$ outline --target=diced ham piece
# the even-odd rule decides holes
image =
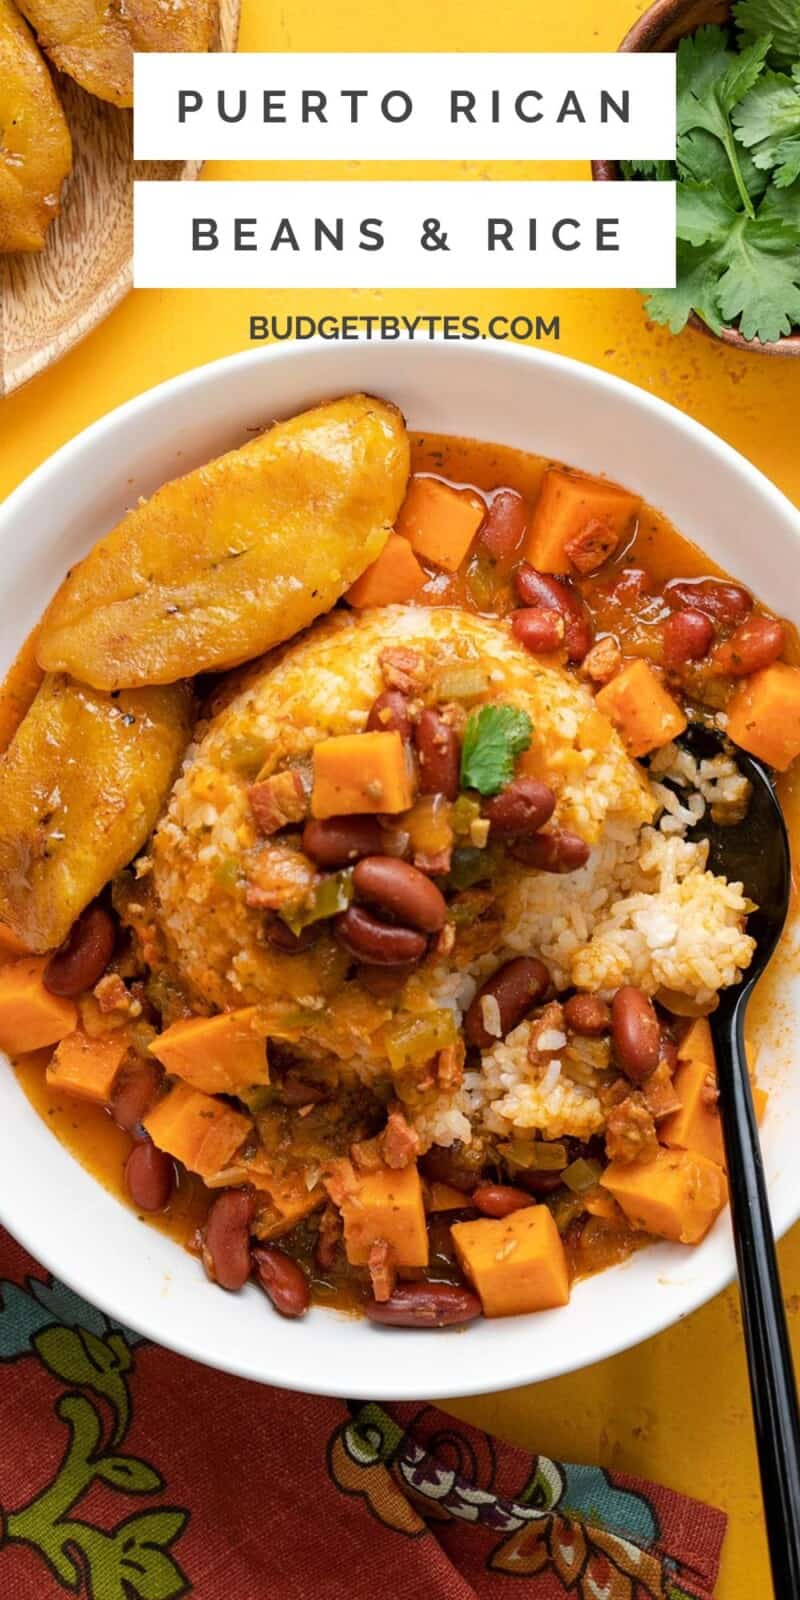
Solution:
[[[608,635],[596,642],[588,652],[582,664],[581,674],[594,683],[604,685],[611,681],[621,669],[623,662],[622,650],[615,637]]]
[[[375,1240],[369,1249],[368,1266],[374,1299],[378,1302],[386,1302],[391,1298],[396,1282],[396,1269],[393,1263],[391,1247],[385,1240]]]
[[[248,788],[247,796],[254,819],[261,833],[268,836],[289,825],[304,820],[308,811],[308,798],[301,774],[294,768],[273,775],[262,781],[254,783]]]
[[[315,1259],[317,1264],[323,1271],[330,1270],[334,1263],[342,1233],[342,1224],[340,1215],[333,1205],[329,1203],[323,1211],[320,1220],[318,1236],[315,1251]]]
[[[418,652],[404,646],[391,646],[380,651],[379,661],[385,682],[388,688],[397,688],[407,695],[419,687],[422,681],[423,665],[422,658]]]
[[[599,569],[618,544],[618,536],[607,523],[598,518],[593,517],[572,537],[565,541],[564,549],[572,565],[582,574],[589,574]]]
[[[419,1150],[419,1137],[399,1109],[393,1109],[389,1114],[386,1126],[379,1138],[383,1160],[388,1167],[398,1170],[406,1167],[416,1160]]]
[[[606,1151],[610,1161],[627,1162],[654,1160],[659,1149],[654,1120],[641,1094],[635,1092],[612,1109],[608,1116],[606,1126]]]

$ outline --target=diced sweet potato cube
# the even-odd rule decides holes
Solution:
[[[347,1259],[353,1265],[364,1265],[368,1263],[371,1246],[380,1239],[390,1246],[397,1267],[423,1267],[428,1263],[428,1240],[421,1182],[416,1165],[394,1170],[384,1167],[372,1172],[354,1173],[354,1182],[347,1185],[340,1199]]]
[[[396,532],[407,539],[413,551],[436,567],[454,573],[461,564],[486,515],[486,504],[472,491],[455,489],[433,477],[415,476],[411,480],[395,526]]]
[[[397,730],[330,737],[315,746],[313,752],[313,786],[311,808],[315,818],[357,813],[398,813],[408,809],[413,802],[413,770],[405,744]]]
[[[596,570],[631,532],[640,507],[639,499],[619,486],[591,476],[558,468],[546,471],[525,542],[524,558],[541,571],[559,573]]]
[[[78,1019],[77,1009],[73,1001],[50,994],[43,984],[43,974],[47,961],[47,957],[26,957],[0,966],[0,1048],[12,1057],[57,1043],[75,1030]]]
[[[725,1166],[725,1152],[719,1110],[711,1092],[716,1084],[715,1070],[705,1061],[682,1060],[679,1064],[674,1080],[674,1086],[682,1108],[663,1120],[659,1129],[659,1138],[663,1144],[695,1151],[721,1166]]]
[[[729,703],[727,732],[735,744],[780,770],[785,770],[800,753],[800,669],[779,661],[755,673],[743,681]]]
[[[254,1085],[263,1085],[269,1081],[266,1041],[258,1007],[250,1006],[215,1016],[177,1021],[151,1042],[150,1049],[169,1074],[177,1076],[193,1087],[209,1094],[235,1094]]]
[[[261,1240],[279,1237],[320,1207],[328,1198],[321,1182],[308,1191],[303,1171],[287,1175],[276,1175],[269,1154],[261,1149],[253,1153],[237,1154],[231,1163],[204,1175],[204,1181],[210,1189],[251,1186],[258,1192],[259,1202],[252,1231]]]
[[[485,1218],[451,1225],[451,1234],[459,1263],[479,1294],[485,1315],[490,1317],[532,1312],[564,1305],[569,1300],[569,1273],[563,1245],[550,1209],[543,1205],[531,1205],[501,1219]]]
[[[599,1181],[615,1198],[634,1227],[675,1242],[695,1244],[702,1240],[727,1201],[727,1182],[720,1166],[698,1152],[680,1149],[661,1149],[655,1159],[646,1163],[611,1163]]]
[[[380,554],[350,588],[346,597],[352,607],[361,608],[408,602],[425,583],[425,573],[415,556],[408,539],[396,533],[392,533]]]
[[[46,1068],[46,1080],[50,1087],[102,1105],[109,1104],[116,1077],[129,1049],[129,1037],[126,1029],[118,1029],[113,1032],[95,1037],[88,1036],[81,1028],[62,1039]]]
[[[682,709],[665,688],[646,661],[638,659],[624,666],[621,672],[597,693],[596,705],[616,726],[631,756],[640,757],[678,737],[687,726],[687,719]]]
[[[702,1016],[693,1020],[678,1046],[678,1061],[691,1061],[704,1062],[711,1069],[716,1069],[716,1060],[711,1031],[707,1017]]]
[[[232,1158],[254,1129],[251,1120],[222,1102],[179,1081],[158,1101],[143,1120],[143,1124],[153,1143],[202,1177],[212,1175],[231,1162]]]

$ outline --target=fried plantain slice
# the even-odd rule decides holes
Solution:
[[[36,31],[40,43],[56,66],[92,94],[121,108],[133,104],[133,52],[207,52],[212,48],[217,33],[219,6],[215,0],[119,0],[18,0],[19,7]]]
[[[0,922],[12,930],[29,950],[40,953],[60,945],[80,912],[144,844],[166,799],[190,732],[191,693],[185,684],[112,694],[96,693],[60,675],[46,676],[32,705],[0,762]]]
[[[59,212],[61,186],[72,167],[72,142],[67,124],[52,78],[30,31],[11,0],[0,0],[0,252],[37,251],[42,247],[49,224]]]
[[[404,496],[409,469],[409,445],[402,416],[394,406],[361,394],[340,399],[280,423],[248,444],[166,485],[132,511],[70,572],[45,613],[38,642],[38,664],[103,689],[172,682],[203,672],[228,668],[255,657],[295,634],[332,606],[382,549]]]

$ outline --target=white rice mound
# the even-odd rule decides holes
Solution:
[[[456,1089],[409,1092],[392,1078],[381,1031],[398,1011],[418,1015],[448,1007],[459,1023],[479,986],[512,956],[536,954],[546,962],[556,987],[611,993],[630,982],[659,997],[680,996],[699,1008],[711,1006],[719,989],[736,981],[751,959],[755,942],[743,931],[750,906],[741,888],[707,871],[707,846],[683,837],[710,804],[733,818],[747,803],[746,787],[729,757],[699,764],[673,744],[655,756],[649,773],[626,755],[618,735],[597,711],[589,689],[564,670],[539,662],[516,644],[507,625],[453,610],[404,606],[352,614],[340,611],[250,671],[189,751],[152,845],[152,877],[158,920],[174,972],[194,999],[224,1009],[248,1003],[291,1002],[302,1009],[301,1046],[334,1053],[343,1079],[355,1074],[389,1095],[400,1094],[424,1148],[503,1136],[590,1137],[605,1123],[600,1093],[611,1072],[595,1040],[576,1058],[575,1044],[529,1058],[527,1021],[493,1046]],[[578,833],[593,846],[585,868],[563,876],[534,871],[509,858],[494,886],[502,919],[494,948],[477,958],[440,957],[425,964],[395,1000],[377,1002],[354,980],[341,984],[342,958],[327,934],[305,958],[283,956],[264,942],[263,917],[245,902],[245,869],[252,852],[272,849],[257,834],[246,797],[249,780],[309,753],[326,735],[363,730],[371,703],[383,686],[379,655],[387,645],[412,647],[423,658],[425,684],[451,666],[477,663],[488,671],[490,698],[524,707],[532,717],[535,770],[557,793],[554,824]]]
[[[265,856],[283,846],[259,839],[247,799],[248,782],[310,756],[315,744],[329,736],[363,731],[372,702],[385,686],[379,658],[387,647],[411,648],[422,662],[421,682],[427,686],[452,667],[477,666],[485,671],[490,688],[486,700],[519,706],[529,714],[533,727],[531,750],[537,773],[558,796],[553,824],[577,833],[594,846],[614,817],[635,830],[652,819],[656,805],[640,770],[627,756],[617,733],[596,710],[590,690],[567,672],[538,660],[516,642],[507,623],[492,621],[456,609],[392,606],[355,613],[337,611],[281,650],[250,668],[240,688],[191,746],[152,844],[152,879],[159,906],[158,919],[177,973],[191,994],[223,1009],[272,998],[284,991],[290,966],[263,943],[263,915],[247,906],[245,872],[253,851]],[[314,990],[314,958],[302,965],[311,982],[302,996],[304,1004],[325,1006],[331,997],[322,980],[320,956],[319,987]]]
[[[577,1081],[572,1075],[567,1051],[559,1049],[543,1061],[529,1060],[528,1049],[531,1025],[526,1020],[483,1056],[482,1073],[469,1076],[477,1080],[469,1084],[473,1113],[478,1112],[487,1132],[505,1137],[536,1134],[551,1141],[570,1136],[586,1140],[602,1130],[606,1117],[596,1090],[609,1075],[598,1067],[595,1083]]]

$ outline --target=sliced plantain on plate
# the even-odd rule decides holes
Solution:
[[[30,951],[41,952],[58,947],[83,909],[144,845],[166,799],[190,733],[191,690],[184,684],[109,694],[88,689],[61,675],[47,675],[0,763],[0,920]]]
[[[11,0],[0,0],[0,252],[41,250],[49,224],[58,213],[61,188],[72,167],[72,144],[67,122],[48,69],[28,27]]]
[[[382,550],[404,497],[409,470],[409,445],[403,418],[395,406],[363,394],[341,398],[280,423],[251,442],[166,485],[132,511],[68,574],[44,616],[37,651],[39,665],[105,690],[159,684],[238,665],[283,642],[330,608]]]
[[[123,108],[133,104],[133,52],[208,52],[213,46],[219,15],[218,0],[127,0],[121,6],[118,0],[16,0],[19,7],[37,33],[39,42],[56,66],[92,94]]]

